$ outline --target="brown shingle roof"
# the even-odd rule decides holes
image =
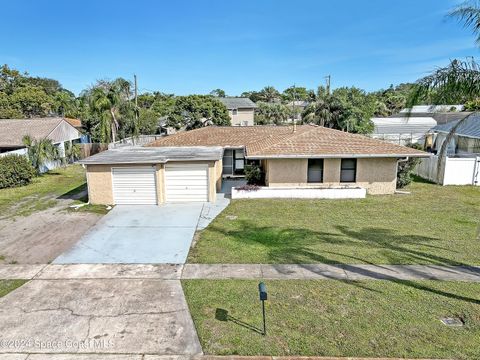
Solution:
[[[23,136],[28,135],[34,139],[38,139],[47,138],[52,131],[63,121],[63,118],[57,117],[53,118],[17,119],[0,119],[0,147],[19,147],[23,146]]]
[[[147,146],[211,146],[234,147],[245,147],[247,157],[252,158],[277,157],[365,157],[373,156],[380,157],[396,157],[411,156],[428,157],[427,153],[421,151],[356,134],[347,133],[342,131],[311,125],[300,125],[294,133],[292,126],[263,126],[241,127],[207,127],[191,131],[180,133],[162,138]]]

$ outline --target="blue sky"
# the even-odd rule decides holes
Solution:
[[[2,3],[2,20],[0,24],[0,62],[34,75],[54,78],[77,94],[97,79],[123,77],[131,79],[137,73],[141,92],[157,90],[179,94],[206,93],[215,88],[222,88],[230,95],[237,95],[246,90],[258,90],[270,84],[281,90],[293,84],[314,88],[323,82],[326,74],[332,75],[332,87],[353,86],[374,90],[403,82],[412,81],[454,58],[478,55],[471,33],[453,20],[445,20],[445,13],[459,1],[449,0],[405,0],[285,1],[281,0],[209,1],[123,1],[85,0],[79,1],[15,0]]]

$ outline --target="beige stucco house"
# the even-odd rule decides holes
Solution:
[[[143,147],[120,148],[100,153],[82,161],[86,167],[90,201],[95,204],[158,204],[166,202],[193,201],[214,201],[224,178],[243,176],[245,165],[250,162],[259,164],[265,174],[265,185],[270,188],[299,188],[304,189],[341,187],[364,188],[371,194],[392,194],[396,188],[397,161],[413,157],[428,157],[428,153],[363,136],[312,125],[294,126],[216,127],[208,127],[164,137]]]
[[[232,126],[254,126],[254,111],[256,107],[256,104],[248,98],[234,97],[225,97],[223,98],[218,98],[218,100],[224,104],[227,108],[231,121]]]

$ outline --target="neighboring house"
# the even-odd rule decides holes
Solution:
[[[437,121],[432,117],[416,117],[413,113],[411,117],[398,117],[376,118],[372,118],[371,120],[374,126],[374,132],[370,135],[374,138],[385,140],[389,142],[402,145],[413,144],[423,144],[425,140],[425,135],[429,130],[437,125]]]
[[[449,133],[459,120],[436,126],[430,130],[425,142],[426,149],[436,155],[428,159],[424,159],[417,168],[418,175],[433,181],[438,182],[443,185],[480,185],[480,113],[472,115],[461,124],[457,128],[453,137],[448,145],[444,161],[443,172],[438,178],[437,174],[438,154]]]
[[[373,194],[393,194],[396,189],[397,162],[412,157],[428,157],[428,153],[363,136],[312,125],[296,126],[206,127],[161,138],[144,147],[135,147],[111,150],[93,156],[82,161],[87,166],[87,177],[90,202],[101,204],[159,204],[165,202],[188,201],[214,201],[225,177],[243,176],[246,163],[256,163],[264,170],[266,187],[279,189],[362,188]]]
[[[220,97],[216,98],[221,102],[227,107],[228,111],[231,121],[231,126],[254,126],[254,111],[256,107],[256,104],[248,98],[234,97]]]
[[[58,147],[60,155],[63,156],[65,152],[65,142],[71,142],[76,143],[80,142],[81,133],[67,121],[64,118],[56,117],[54,118],[13,119],[0,119],[0,156],[4,156],[10,154],[18,154],[25,155],[27,151],[23,143],[24,136],[28,135],[36,140],[45,138],[51,140],[54,145]],[[59,163],[51,163],[46,165],[45,171],[57,167]]]
[[[80,119],[70,118],[65,117],[64,119],[72,126],[78,130],[81,134],[80,143],[84,144],[89,143],[91,143],[91,139],[89,135],[86,132],[86,130],[82,123]]]
[[[294,120],[301,120],[302,118],[302,114],[305,109],[309,104],[309,102],[308,101],[300,100],[294,100],[296,101],[291,101],[286,104],[287,107],[292,110],[293,116],[288,121],[288,122],[292,122]]]
[[[419,105],[411,108],[412,109],[406,108],[400,111],[400,113],[391,115],[390,118],[413,117],[417,118],[426,117],[430,117],[434,119],[438,124],[443,124],[462,119],[472,113],[470,112],[464,112],[464,105]]]

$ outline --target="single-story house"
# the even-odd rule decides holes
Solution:
[[[393,194],[396,188],[397,161],[412,157],[428,157],[427,153],[414,149],[389,143],[364,136],[312,125],[296,126],[208,127],[166,136],[145,146],[111,150],[93,156],[82,161],[86,166],[89,195],[91,203],[106,204],[156,204],[179,201],[214,201],[225,177],[244,176],[244,171],[246,163],[257,163],[265,172],[265,185],[272,188],[313,188],[338,186],[364,188],[371,194]]]
[[[54,117],[50,118],[13,119],[0,119],[0,156],[4,156],[10,154],[16,154],[25,155],[27,151],[23,141],[24,136],[29,135],[33,140],[47,139],[51,140],[54,145],[58,147],[60,155],[63,156],[65,151],[65,142],[76,143],[80,142],[81,135],[80,131],[69,123],[65,118],[59,117]],[[43,172],[56,167],[60,164],[53,162],[45,165]]]
[[[255,103],[248,98],[236,97],[219,97],[218,100],[224,104],[227,108],[231,121],[231,126],[254,126],[254,112],[256,107],[257,107]]]

